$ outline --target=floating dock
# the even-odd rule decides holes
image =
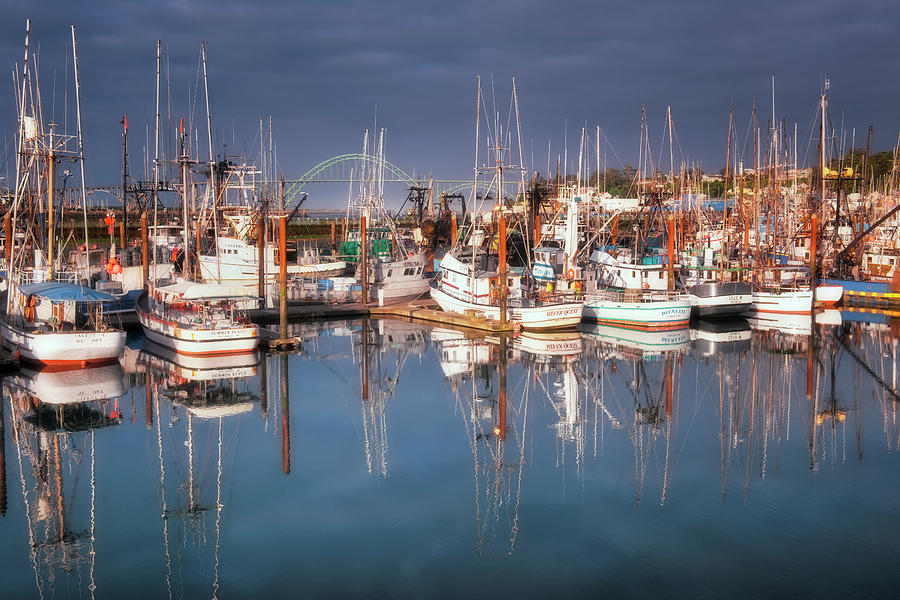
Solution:
[[[387,316],[404,318],[478,330],[493,333],[513,332],[516,328],[512,322],[502,324],[498,321],[485,318],[482,314],[475,312],[471,314],[460,314],[441,311],[431,301],[426,305],[419,305],[415,303],[409,303],[387,306],[376,306],[369,309],[369,316],[376,317],[383,317]]]
[[[366,317],[396,317],[466,328],[492,333],[513,332],[516,326],[511,322],[501,325],[498,321],[485,318],[481,313],[460,314],[441,311],[431,299],[427,298],[401,302],[382,306],[361,303],[335,304],[316,303],[308,304],[293,304],[288,306],[287,315],[289,321],[329,320]],[[261,325],[278,323],[280,319],[278,308],[254,309],[247,312],[253,322]],[[261,333],[261,342],[265,345],[278,345],[282,343],[275,340],[269,340],[269,335]]]

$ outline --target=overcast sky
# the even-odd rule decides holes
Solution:
[[[208,42],[209,81],[217,148],[257,157],[259,119],[273,118],[280,168],[291,179],[333,155],[360,151],[363,129],[372,127],[377,107],[378,126],[387,128],[387,159],[410,173],[433,173],[439,179],[471,178],[473,159],[475,75],[494,81],[499,105],[506,111],[511,77],[516,76],[526,160],[533,170],[546,171],[549,140],[553,165],[562,153],[568,124],[569,165],[574,166],[581,126],[601,127],[609,141],[609,166],[637,163],[641,105],[646,103],[653,155],[662,152],[666,107],[671,104],[679,145],[674,158],[700,162],[708,172],[724,165],[729,103],[734,100],[738,145],[746,145],[752,100],[759,99],[762,126],[771,116],[771,76],[775,76],[777,117],[799,125],[801,160],[815,156],[815,141],[806,149],[824,77],[831,79],[831,116],[837,129],[844,125],[848,146],[855,126],[857,147],[864,145],[866,127],[875,126],[874,148],[892,148],[900,128],[900,68],[896,38],[900,25],[900,2],[867,0],[850,3],[833,0],[732,2],[727,0],[571,1],[498,1],[488,2],[247,0],[126,2],[119,0],[84,2],[45,0],[2,3],[0,50],[9,81],[1,110],[4,137],[11,143],[16,124],[12,71],[23,55],[25,17],[32,19],[32,45],[38,49],[44,111],[53,105],[54,70],[57,120],[62,121],[70,24],[76,26],[90,184],[112,184],[120,180],[121,114],[129,115],[131,160],[139,165],[154,112],[155,42],[162,39],[166,59],[173,118],[190,117],[205,139],[203,93],[196,99],[200,41]]]

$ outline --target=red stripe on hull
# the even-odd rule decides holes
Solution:
[[[757,314],[770,314],[793,315],[808,315],[812,312],[808,310],[798,311],[789,311],[767,310],[761,310],[757,309]]]
[[[20,361],[31,364],[41,366],[40,370],[50,372],[71,370],[89,367],[101,366],[111,364],[118,362],[117,358],[92,359],[86,360],[43,360],[26,357],[20,354]]]

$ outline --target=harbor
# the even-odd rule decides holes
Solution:
[[[560,30],[538,6],[526,9],[533,45],[507,38],[530,61],[521,69],[491,45],[473,54],[431,48],[458,15],[429,13],[407,30],[368,15],[333,15],[334,7],[236,7],[228,1],[210,22],[190,6],[169,6],[173,21],[123,2],[120,14],[82,20],[35,7],[35,20],[10,8],[0,51],[11,67],[0,177],[0,593],[3,598],[558,597],[893,597],[899,581],[893,574],[900,437],[900,123],[863,97],[846,67],[816,78],[770,73],[745,64],[740,77],[718,73],[709,48],[694,62],[721,90],[685,88],[646,58],[631,58],[658,77],[599,87],[581,72],[586,62],[633,45],[614,41],[605,51]],[[297,11],[314,27],[285,34],[282,18]],[[357,44],[384,30],[396,34],[385,48]],[[228,36],[264,13],[259,35]],[[890,99],[893,82],[881,78],[871,96]],[[747,57],[729,37],[722,56]],[[472,56],[493,57],[483,72]],[[131,28],[110,30],[114,17]]]
[[[893,585],[870,571],[882,555],[898,550],[890,528],[876,526],[879,505],[897,494],[897,422],[900,333],[897,317],[856,312],[795,334],[753,329],[743,320],[652,334],[595,324],[558,334],[495,335],[408,320],[364,319],[291,323],[301,347],[290,352],[213,360],[184,358],[157,345],[130,339],[119,363],[72,372],[22,370],[4,377],[0,537],[5,564],[3,588],[12,597],[120,596],[140,584],[142,596],[183,597],[284,593],[301,587],[310,595],[380,595],[386,582],[402,582],[398,597],[432,595],[438,579],[444,596],[465,594],[473,582],[488,593],[552,594],[559,581],[549,573],[534,573],[536,564],[567,564],[565,577],[581,581],[584,593],[612,587],[629,596],[677,586],[683,594],[757,596],[778,587],[800,595],[846,591],[873,596],[890,595]],[[825,579],[813,577],[822,562],[852,546],[851,564]],[[777,569],[762,579],[755,570],[786,560],[808,578]],[[703,562],[711,577],[684,573],[686,560]],[[622,547],[641,558],[621,562]],[[141,573],[120,577],[137,560]],[[439,576],[453,562],[454,578]]]

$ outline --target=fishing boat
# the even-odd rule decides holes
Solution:
[[[477,253],[474,248],[464,247],[448,252],[441,262],[438,276],[430,289],[431,296],[444,311],[462,314],[472,311],[492,320],[500,320],[499,285],[498,256],[486,253]],[[548,295],[544,297],[529,297],[523,288],[521,275],[509,273],[507,279],[508,316],[510,321],[518,324],[521,328],[535,330],[574,327],[582,320],[583,302],[561,299]]]
[[[215,247],[211,250],[212,254],[200,254],[198,260],[202,279],[206,282],[256,284],[259,279],[259,243],[265,243],[257,239],[253,244],[250,235],[252,216],[247,212],[224,215],[225,221],[230,224],[233,236],[217,236]],[[334,276],[343,273],[347,265],[343,260],[324,260],[315,246],[301,246],[294,242],[286,246],[286,269],[289,276],[323,277]],[[280,272],[280,259],[276,254],[276,247],[266,244],[263,250],[265,263],[264,272],[270,280]]]
[[[731,269],[725,270],[722,255],[717,262],[713,246],[707,246],[702,253],[683,253],[682,258],[681,277],[687,293],[691,297],[694,315],[701,318],[733,317],[749,310],[752,302],[750,282],[728,279],[735,274]],[[700,233],[709,237],[709,231]],[[718,245],[721,249],[721,237]]]
[[[637,329],[675,330],[687,327],[690,320],[692,304],[691,299],[683,294],[668,291],[667,271],[660,264],[638,265],[623,262],[602,251],[597,251],[593,254],[591,264],[584,269],[584,316],[585,320],[626,328]]]
[[[813,291],[809,289],[804,289],[793,286],[765,286],[753,291],[752,295],[753,301],[752,307],[744,314],[752,315],[757,314],[780,315],[809,315],[813,308]]]
[[[109,327],[103,313],[103,304],[115,300],[110,295],[75,284],[43,282],[29,285],[13,285],[10,291],[9,313],[0,320],[3,346],[26,361],[52,367],[82,367],[116,361],[124,348],[126,335],[124,331]]]
[[[59,212],[56,164],[63,160],[79,163],[82,197],[86,196],[80,108],[76,135],[67,135],[57,131],[53,122],[47,127],[41,122],[40,91],[26,60],[23,76],[17,83],[19,127],[17,134],[17,154],[23,158],[17,161],[16,185],[8,215],[10,230],[4,236],[11,241],[19,240],[17,228],[26,232],[20,244],[6,248],[8,283],[5,314],[0,320],[0,334],[3,346],[25,361],[51,367],[82,367],[116,360],[124,347],[125,332],[111,328],[104,316],[103,304],[114,299],[111,295],[80,285],[74,275],[57,264],[65,249],[55,246],[57,230],[53,217]],[[83,248],[87,249],[87,221],[85,216]],[[72,31],[73,53],[75,48],[74,27]],[[26,30],[26,49],[29,34]]]
[[[148,293],[141,294],[136,303],[136,311],[145,335],[151,341],[189,356],[208,356],[250,353],[255,352],[259,340],[257,328],[235,305],[251,293],[243,288],[216,284],[193,283],[188,281],[181,281],[174,284],[158,287],[151,286]]]

